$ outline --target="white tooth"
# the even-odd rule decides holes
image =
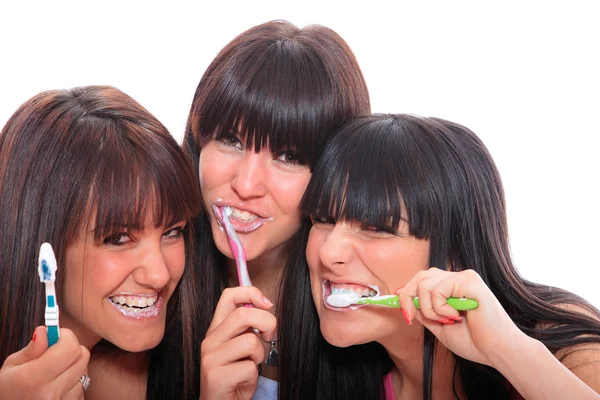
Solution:
[[[125,297],[123,296],[117,296],[117,302],[120,304],[125,304],[126,302]]]
[[[154,298],[149,298],[147,302],[148,306],[152,306],[155,302]]]
[[[246,211],[239,210],[235,208],[233,209],[233,213],[232,215],[236,218],[247,222],[256,219],[257,217],[256,215]]]
[[[332,290],[332,294],[337,294],[339,291],[339,289],[335,287],[333,287]]]
[[[361,294],[363,295],[361,296],[368,296],[369,294],[369,289],[365,289],[367,288],[363,289]]]
[[[130,296],[126,296],[125,299],[125,303],[130,307],[132,307],[134,304],[134,299]]]
[[[371,297],[376,295],[376,291],[372,289],[369,291],[369,296],[371,296]]]

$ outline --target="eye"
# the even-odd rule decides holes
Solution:
[[[235,133],[231,132],[227,132],[221,134],[217,136],[215,140],[228,147],[231,147],[241,151],[241,150],[245,149],[241,141],[237,135]]]
[[[131,237],[125,232],[121,232],[113,234],[112,234],[106,237],[103,241],[104,245],[117,246],[122,246],[132,241]]]
[[[299,165],[301,164],[299,159],[296,153],[292,150],[286,150],[281,152],[280,152],[276,155],[275,159],[286,164],[293,165]]]
[[[382,237],[399,236],[399,232],[391,227],[385,226],[363,226],[362,229],[364,231],[369,235],[371,235],[375,237]]]
[[[184,233],[188,225],[183,225],[185,226],[177,226],[170,229],[163,233],[163,238],[167,240],[175,240],[179,239],[183,237],[183,231]]]
[[[332,217],[321,218],[316,216],[311,216],[311,220],[313,225],[334,225],[336,224],[336,220]]]

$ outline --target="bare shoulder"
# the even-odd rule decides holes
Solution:
[[[101,351],[96,354],[92,353],[88,367],[88,374],[91,380],[89,388],[85,396],[86,400],[90,399],[95,400],[107,399],[111,400],[123,398],[132,399],[146,399],[148,355],[145,353],[130,353],[122,351],[118,349],[112,349],[109,351]]]
[[[600,394],[600,343],[596,342],[589,342],[570,346],[558,350],[555,354],[558,360],[589,386]],[[583,314],[592,318],[600,320],[594,313],[583,307],[570,304],[566,305],[560,305],[560,307]],[[600,336],[600,331],[599,331],[596,337]]]

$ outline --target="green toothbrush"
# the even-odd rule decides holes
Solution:
[[[359,297],[355,292],[351,292],[347,293],[338,293],[330,295],[327,299],[327,303],[333,306],[342,308],[352,305],[373,305],[386,307],[399,308],[401,307],[399,303],[397,295],[388,295],[368,297]],[[447,303],[455,309],[459,311],[466,311],[476,309],[478,306],[478,302],[472,299],[451,297],[447,299]],[[418,297],[414,297],[413,302],[417,308],[420,308],[420,303]]]

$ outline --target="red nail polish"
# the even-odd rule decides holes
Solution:
[[[448,318],[456,322],[461,322],[463,318],[459,316],[458,317],[454,316],[449,316]]]
[[[455,322],[454,320],[447,318],[441,318],[443,319],[439,319],[438,322],[445,324],[454,324]]]
[[[32,342],[33,342],[35,343],[37,335],[36,332],[34,332],[32,338]]]
[[[394,290],[393,293],[398,294],[399,291],[404,288],[405,285],[403,285],[399,287]]]
[[[412,323],[412,322],[409,317],[408,313],[405,309],[401,309],[403,316],[408,325],[411,325]]]

